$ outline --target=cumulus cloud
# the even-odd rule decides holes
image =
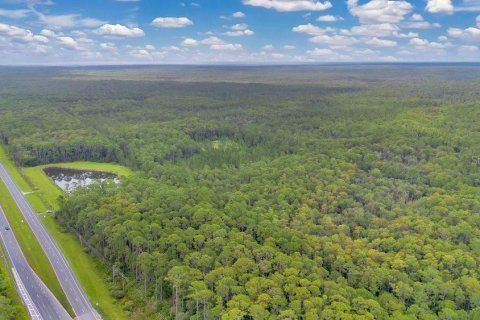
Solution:
[[[69,49],[74,50],[80,51],[84,50],[84,49],[76,40],[71,37],[67,36],[62,36],[57,38],[58,42],[65,47]]]
[[[25,29],[12,25],[0,23],[0,34],[10,39],[27,43],[45,43],[49,42],[48,38],[43,35],[35,35],[29,30]]]
[[[463,45],[459,47],[458,50],[461,54],[470,53],[475,53],[479,52],[479,50],[478,46],[472,45]]]
[[[108,51],[113,52],[117,52],[117,47],[114,43],[108,42],[106,43],[101,43],[100,46],[102,49]]]
[[[228,43],[226,44],[214,44],[210,46],[210,49],[214,50],[231,51],[235,51],[242,50],[243,48],[241,44],[234,44]]]
[[[322,11],[331,8],[332,4],[328,1],[323,2],[312,0],[243,0],[243,4],[253,6],[276,10],[282,12],[303,11],[307,10],[314,11]]]
[[[47,29],[42,29],[40,33],[42,35],[46,37],[51,38],[57,37],[57,35],[54,31]]]
[[[242,50],[243,48],[241,44],[228,43],[221,39],[215,36],[211,36],[202,40],[198,40],[191,38],[186,38],[181,42],[182,46],[187,47],[198,46],[202,45],[205,46],[209,46],[210,49],[220,51],[233,51]]]
[[[445,13],[449,14],[454,12],[454,7],[451,0],[427,0],[426,12],[427,11],[431,13]]]
[[[470,27],[465,29],[453,28],[449,28],[448,31],[448,35],[454,38],[461,38],[467,40],[477,41],[480,40],[480,28]]]
[[[311,35],[320,35],[325,33],[330,30],[329,29],[321,28],[317,26],[313,25],[309,23],[310,24],[303,25],[299,25],[293,28],[292,29],[293,32],[301,33],[305,33]]]
[[[238,11],[232,14],[233,19],[234,18],[243,18],[247,16],[242,12]]]
[[[318,35],[309,39],[310,42],[317,44],[322,44],[330,46],[339,47],[351,46],[350,45],[360,42],[356,39],[357,38],[340,35]]]
[[[130,28],[120,24],[105,24],[95,31],[96,35],[97,34],[105,36],[118,37],[143,37],[145,34],[143,30],[137,27]]]
[[[150,60],[153,58],[149,51],[148,51],[145,49],[133,49],[135,50],[131,50],[129,53],[132,57],[140,59],[146,59]]]
[[[358,5],[358,0],[348,0],[347,2],[350,13],[354,16],[358,17],[361,23],[368,24],[391,23],[398,23],[404,20],[404,17],[412,11],[413,7],[409,2],[401,0],[397,1],[387,0],[372,0],[362,5]]]
[[[393,47],[397,46],[397,42],[392,40],[382,39],[376,37],[372,37],[374,38],[368,39],[363,43],[376,47]]]
[[[199,44],[198,40],[191,38],[186,38],[182,41],[181,45],[184,46],[195,46],[199,45]]]
[[[416,13],[411,16],[409,20],[403,23],[402,22],[402,27],[410,29],[423,29],[438,28],[442,26],[438,23],[431,23],[427,21],[424,20],[423,16],[417,13]]]
[[[180,28],[188,26],[193,25],[192,21],[186,17],[158,17],[152,21],[152,24],[157,27],[162,28]]]
[[[227,20],[234,19],[238,19],[245,18],[246,16],[243,12],[239,11],[236,12],[228,16],[220,16],[221,19],[225,19]]]
[[[317,21],[324,22],[334,22],[338,21],[343,20],[343,18],[338,16],[329,15],[325,15],[317,18]]]
[[[331,49],[317,48],[315,48],[315,49],[307,51],[307,55],[311,56],[320,57],[331,56],[335,54]]]
[[[296,49],[296,47],[292,45],[285,45],[284,44],[283,49],[288,50],[292,50]]]
[[[349,31],[343,31],[343,33],[352,35],[373,36],[384,37],[393,36],[395,33],[400,31],[400,29],[397,25],[388,23],[379,23],[381,24],[361,25],[352,27]]]
[[[225,44],[225,41],[215,36],[211,36],[207,38],[206,38],[201,41],[201,44],[208,45],[220,45]]]
[[[249,28],[247,24],[241,23],[243,24],[236,24],[230,27],[230,31],[225,32],[224,35],[231,36],[250,36],[254,34],[255,33],[251,30]]]
[[[409,41],[410,44],[418,49],[444,49],[449,45],[436,42],[431,42],[425,39],[418,38],[414,38]]]

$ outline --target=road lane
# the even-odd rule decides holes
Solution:
[[[28,309],[31,319],[36,320],[47,320],[51,319],[68,320],[72,319],[60,303],[41,280],[38,277],[28,264],[25,257],[9,224],[3,210],[0,205],[0,236],[12,269],[18,292]]]
[[[58,247],[50,236],[37,214],[33,210],[24,195],[12,179],[2,163],[0,163],[0,177],[4,182],[17,205],[45,252],[68,299],[78,319],[85,320],[97,320],[102,319],[90,303],[85,293],[79,284],[71,268]]]

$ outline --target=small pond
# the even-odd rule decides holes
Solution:
[[[48,167],[43,169],[46,175],[52,179],[55,183],[58,186],[67,193],[71,193],[79,187],[87,186],[97,182],[103,182],[107,180],[111,180],[115,183],[120,183],[120,180],[115,174],[103,172],[74,169],[55,167]]]

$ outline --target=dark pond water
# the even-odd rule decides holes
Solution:
[[[111,180],[116,183],[120,182],[119,178],[115,174],[103,172],[95,171],[82,170],[72,169],[53,167],[48,167],[43,169],[46,175],[50,177],[55,183],[58,186],[63,190],[68,193],[72,192],[79,187],[87,186],[97,182],[102,182],[107,180]]]

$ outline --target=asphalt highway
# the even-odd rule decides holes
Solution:
[[[0,206],[0,236],[12,268],[12,272],[19,293],[28,310],[30,317],[34,320],[46,320],[51,319],[68,320],[72,319],[63,307],[55,297],[38,277],[28,264],[24,255],[10,227],[2,208]]]
[[[39,216],[32,208],[19,188],[15,183],[1,162],[0,165],[0,177],[5,184],[30,227],[41,245],[51,263],[57,277],[76,315],[78,320],[97,320],[102,319],[88,300],[87,296],[79,284],[71,268],[63,255],[40,220]],[[48,318],[53,320],[54,318]]]

